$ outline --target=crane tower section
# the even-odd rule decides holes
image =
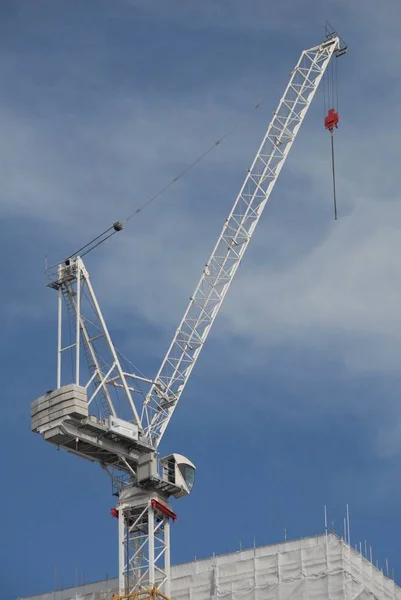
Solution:
[[[169,503],[170,496],[178,498],[190,493],[194,483],[195,467],[185,456],[176,453],[159,460],[157,449],[260,218],[325,71],[333,55],[343,54],[346,49],[337,35],[332,33],[319,45],[302,52],[237,197],[160,368],[154,379],[147,378],[132,367],[115,347],[81,256],[72,256],[59,265],[51,275],[49,286],[58,291],[58,329],[56,389],[48,391],[31,404],[32,429],[48,441],[71,452],[101,465],[112,478],[118,500],[117,508],[111,512],[119,521],[119,570],[120,592],[125,595],[157,586],[168,596],[170,576],[170,521],[176,517]],[[66,340],[65,322],[69,325],[70,338]],[[88,369],[82,369],[85,356]],[[148,386],[143,393],[139,386]]]

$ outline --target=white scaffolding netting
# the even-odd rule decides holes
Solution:
[[[179,565],[172,568],[171,597],[175,600],[373,600],[401,600],[401,589],[368,560],[333,533],[244,551]],[[113,591],[117,591],[117,580],[110,580],[72,589],[31,597],[25,600],[110,600]]]

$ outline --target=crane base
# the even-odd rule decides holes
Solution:
[[[159,599],[166,600],[170,600],[170,598],[162,593],[155,585],[153,588],[146,590],[141,590],[127,595],[123,595],[113,594],[112,600],[161,600]]]

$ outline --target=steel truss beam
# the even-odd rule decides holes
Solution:
[[[144,379],[133,373],[125,372],[113,343],[91,283],[88,273],[81,258],[75,257],[58,266],[57,278],[48,285],[58,290],[57,389],[62,386],[63,374],[65,370],[71,371],[71,367],[67,359],[67,351],[73,354],[72,361],[72,376],[75,384],[84,386],[88,393],[88,404],[97,403],[97,409],[92,412],[105,418],[112,414],[133,422],[141,428],[140,418],[134,400],[135,389],[128,379]],[[67,307],[69,326],[74,329],[67,344],[63,346],[66,325],[63,313],[63,306]],[[81,347],[85,352],[90,374],[83,380],[81,365]],[[69,382],[72,377],[69,371]]]
[[[153,493],[147,494],[137,488],[127,489],[121,493],[117,509],[119,522],[119,582],[120,594],[130,594],[156,585],[159,590],[169,597],[170,591],[170,521],[167,513],[171,510],[165,498]],[[166,506],[166,512],[162,512],[157,506]],[[155,504],[152,500],[156,500]]]
[[[154,447],[158,446],[185,386],[252,236],[260,217],[267,202],[328,64],[334,53],[340,51],[341,43],[337,35],[319,45],[304,51],[291,74],[290,80],[247,175],[231,212],[224,224],[222,232],[208,261],[205,266],[200,280],[191,298],[185,313],[145,401],[141,418],[145,428],[145,434]]]

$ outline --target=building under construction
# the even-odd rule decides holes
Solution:
[[[333,532],[312,537],[254,548],[174,566],[171,570],[171,589],[173,600],[307,600],[401,600],[401,588],[378,567]],[[118,578],[36,596],[30,596],[28,600],[111,600],[113,593],[118,593]]]

